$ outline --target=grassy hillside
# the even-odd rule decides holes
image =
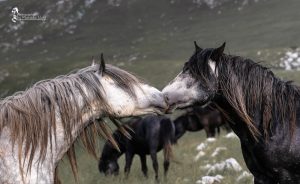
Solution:
[[[300,23],[297,18],[300,14],[298,10],[300,2],[296,0],[281,1],[277,0],[261,0],[255,3],[250,0],[245,5],[229,0],[225,3],[212,9],[204,5],[198,6],[191,1],[129,0],[121,1],[120,6],[112,6],[106,1],[84,1],[58,1],[60,2],[30,0],[26,1],[13,0],[0,2],[0,40],[0,73],[7,73],[3,80],[0,79],[0,94],[6,95],[18,90],[24,89],[29,84],[38,80],[69,72],[72,69],[88,65],[91,61],[91,56],[96,56],[103,52],[110,63],[129,66],[130,69],[135,70],[141,66],[148,67],[156,67],[152,70],[161,70],[157,65],[152,65],[153,61],[160,64],[164,62],[170,63],[177,61],[175,65],[188,59],[193,51],[193,41],[197,40],[202,47],[210,47],[220,45],[223,41],[227,41],[226,53],[238,54],[256,59],[263,60],[272,65],[278,61],[282,52],[287,48],[299,45],[300,41],[299,33],[300,29]],[[48,17],[45,22],[34,21],[14,24],[10,19],[10,11],[13,6],[18,6],[21,13],[37,12]],[[171,71],[175,68],[170,64],[167,68]],[[137,70],[144,77],[144,70]],[[256,55],[259,51],[262,55]]]

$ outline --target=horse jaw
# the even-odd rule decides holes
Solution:
[[[120,88],[115,84],[113,80],[106,76],[104,76],[101,80],[102,85],[107,99],[108,104],[112,112],[110,112],[113,116],[120,117],[137,116],[141,115],[154,113],[156,114],[160,114],[167,109],[167,104],[164,99],[163,93],[157,89],[153,87],[146,84],[139,84],[139,86],[134,86],[134,91],[136,98],[130,96],[127,92]]]

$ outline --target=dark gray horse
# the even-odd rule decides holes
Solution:
[[[120,148],[120,152],[115,149],[112,144],[108,140],[105,144],[99,162],[99,172],[107,174],[118,174],[119,170],[119,166],[117,161],[120,156],[125,153],[126,161],[125,168],[125,172],[127,176],[129,173],[133,158],[135,154],[139,155],[141,160],[142,170],[143,174],[147,177],[147,172],[146,155],[150,155],[153,163],[153,167],[155,172],[155,178],[158,179],[158,169],[157,152],[163,149],[164,151],[164,172],[166,176],[168,170],[172,149],[171,151],[171,146],[175,141],[175,129],[173,124],[171,120],[163,116],[150,115],[145,117],[132,120],[127,124],[130,128],[126,128],[133,138],[129,139],[125,136],[118,130],[114,132],[113,136]]]
[[[272,71],[254,62],[254,61],[237,56],[223,54],[225,43],[218,48],[202,49],[195,44],[196,50],[189,60],[184,65],[182,72],[167,86],[162,90],[166,97],[171,108],[191,106],[196,103],[203,104],[210,102],[214,102],[224,113],[228,115],[231,127],[240,139],[242,151],[246,164],[253,175],[255,184],[299,184],[300,179],[300,90],[298,86],[294,85],[290,82],[285,82],[275,76]]]

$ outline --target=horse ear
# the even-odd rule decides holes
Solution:
[[[95,59],[93,55],[92,58],[92,65],[90,66],[94,66],[95,64]]]
[[[105,63],[103,53],[101,53],[100,60],[99,73],[102,74],[104,73],[105,69]]]
[[[198,45],[196,41],[194,41],[195,48],[195,52],[196,51],[202,50]]]
[[[226,44],[226,42],[224,42],[221,46],[213,50],[213,51],[210,58],[214,61],[218,61],[219,59],[222,55],[224,51]]]

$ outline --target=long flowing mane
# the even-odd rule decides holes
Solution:
[[[300,88],[289,81],[285,82],[275,76],[273,72],[268,68],[264,67],[249,59],[242,58],[242,57],[223,54],[216,63],[216,67],[218,72],[218,81],[220,93],[225,97],[228,102],[235,110],[240,117],[247,125],[252,135],[256,138],[262,132],[267,139],[271,132],[272,125],[272,121],[287,123],[291,134],[293,134],[296,124],[296,117],[297,109],[299,106]],[[189,67],[193,75],[204,81],[209,81],[212,77],[209,70],[208,59],[213,49],[206,49],[202,51],[202,56],[196,58],[197,62],[193,62]],[[257,127],[254,125],[257,109],[260,109],[262,120],[262,127]]]
[[[109,114],[110,109],[107,102],[104,97],[105,93],[99,79],[99,65],[92,65],[72,73],[51,79],[38,82],[25,91],[17,93],[11,96],[5,98],[0,101],[0,134],[6,129],[10,132],[12,143],[19,147],[19,161],[21,166],[22,155],[24,154],[23,165],[28,158],[28,170],[30,169],[35,155],[39,151],[39,162],[43,162],[46,156],[46,151],[49,145],[52,149],[53,138],[56,143],[56,129],[58,128],[56,124],[56,118],[59,117],[63,127],[62,127],[65,138],[71,146],[67,154],[69,158],[73,171],[76,177],[77,166],[73,142],[71,142],[72,128],[77,123],[82,121],[81,117],[85,113],[89,112],[93,105],[102,109]],[[105,69],[101,75],[108,75],[116,84],[130,95],[135,98],[135,94],[133,88],[134,85],[139,85],[139,81],[134,75],[107,64]],[[96,156],[95,145],[95,137],[99,132],[111,140],[112,136],[103,123],[92,123],[96,121],[92,119],[90,125],[81,132],[82,141],[90,153]],[[79,96],[83,99],[80,101],[78,100]]]

